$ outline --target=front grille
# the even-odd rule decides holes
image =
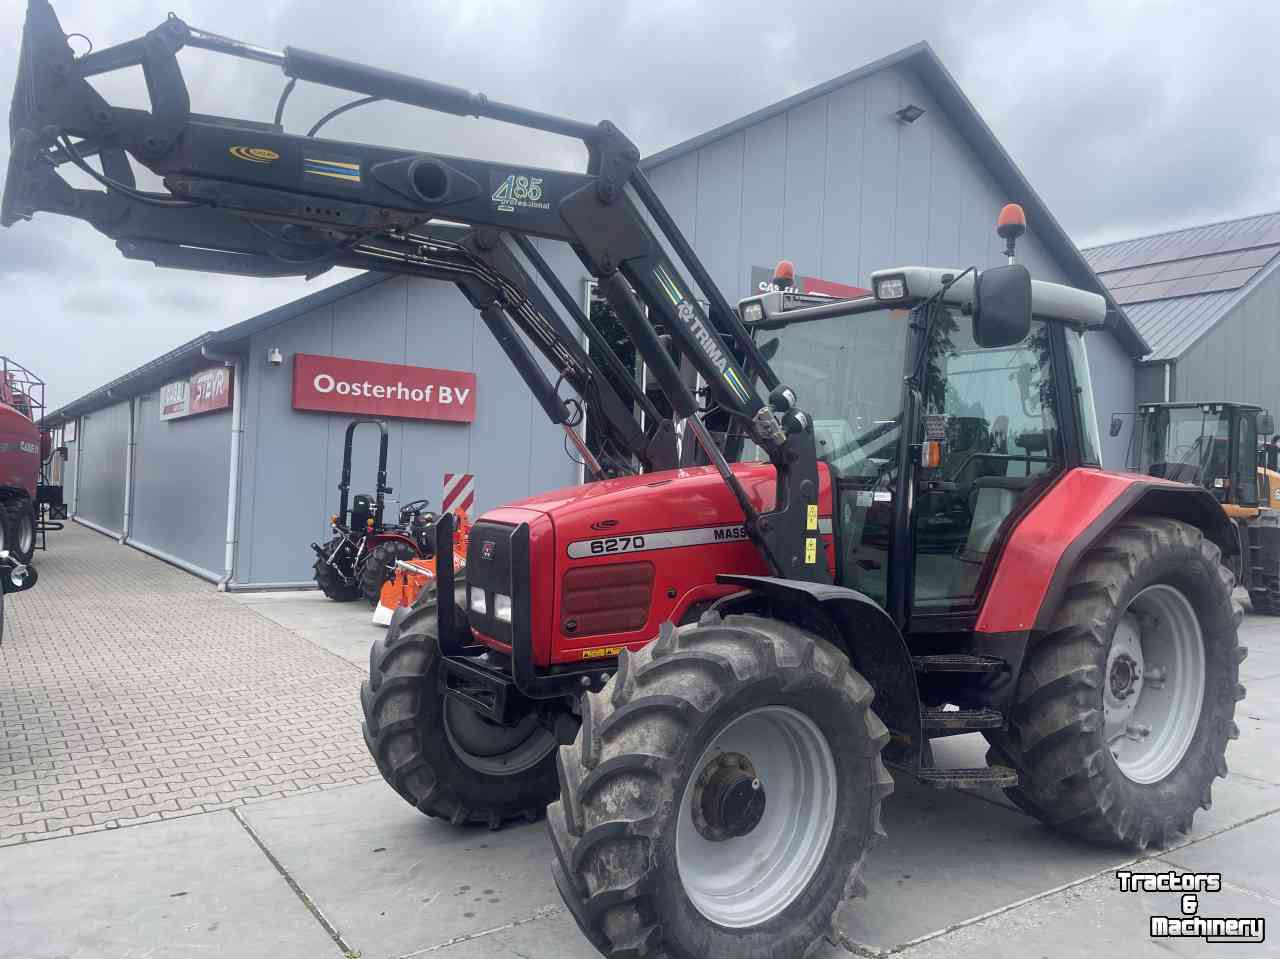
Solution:
[[[511,624],[495,619],[492,615],[495,594],[510,595],[512,587],[512,541],[513,527],[487,521],[480,521],[473,525],[469,535],[467,563],[467,578],[468,594],[466,602],[469,624],[479,632],[510,646],[512,639]],[[485,598],[485,614],[478,613],[471,608],[470,595],[472,590],[483,591]]]
[[[655,567],[650,561],[577,568],[570,570],[563,579],[561,598],[561,631],[566,636],[577,637],[629,632],[641,629],[648,621],[652,596]]]

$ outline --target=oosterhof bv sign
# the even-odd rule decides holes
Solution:
[[[292,404],[294,409],[368,415],[382,417],[436,420],[471,423],[475,417],[476,378],[474,373],[298,353],[294,357]]]

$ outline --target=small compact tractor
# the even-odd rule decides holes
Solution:
[[[1138,407],[1129,463],[1141,473],[1205,487],[1220,504],[1234,527],[1238,543],[1232,567],[1239,585],[1248,590],[1254,613],[1280,616],[1280,473],[1268,468],[1259,453],[1260,439],[1274,434],[1274,419],[1269,412],[1255,405],[1227,401],[1150,403]],[[1112,434],[1118,434],[1117,418],[1113,417]]]
[[[449,280],[466,296],[594,481],[490,510],[470,528],[464,591],[447,561],[436,568],[438,602],[397,609],[362,688],[366,741],[385,780],[415,809],[459,825],[548,818],[554,882],[585,937],[607,957],[794,959],[812,954],[847,899],[858,895],[894,770],[937,787],[1001,787],[1021,809],[1068,835],[1140,848],[1177,841],[1223,775],[1239,699],[1239,607],[1232,600],[1240,538],[1210,490],[1153,476],[1104,472],[1084,341],[1107,322],[1103,296],[1033,278],[1012,256],[1026,222],[1013,204],[998,217],[1009,263],[984,269],[905,267],[873,272],[867,296],[813,303],[776,288],[730,305],[646,176],[637,147],[617,129],[523,109],[465,90],[300,49],[267,50],[168,19],[144,37],[76,56],[47,1],[30,0],[10,124],[14,139],[0,220],[5,226],[43,211],[87,219],[129,256],[168,266],[261,276],[308,275],[339,265]],[[280,66],[292,81],[314,82],[421,108],[485,117],[578,140],[587,150],[584,173],[290,134],[280,121],[260,122],[192,113],[176,53],[187,46]],[[671,412],[664,418],[538,248],[559,243],[594,278]],[[146,75],[150,110],[111,105],[88,80],[134,66]],[[990,744],[983,767],[939,767],[933,740],[977,732]],[[452,550],[454,518],[446,512],[435,524],[438,555]],[[131,161],[163,178],[163,193],[137,189]],[[58,171],[70,162],[105,189],[73,187]],[[585,408],[599,432],[590,447],[574,427]],[[378,516],[367,500],[343,536]],[[344,574],[353,584],[363,536]]]
[[[325,545],[310,544],[317,557],[314,566],[315,581],[326,597],[336,601],[351,601],[362,596],[376,608],[384,585],[395,576],[397,562],[431,558],[435,555],[434,514],[426,509],[429,501],[423,498],[401,505],[397,525],[384,524],[385,496],[394,492],[386,483],[389,438],[385,423],[370,418],[351,421],[346,428],[338,510],[330,519],[332,537]],[[350,497],[353,442],[355,430],[365,424],[377,426],[380,431],[379,457],[374,495],[360,494]]]

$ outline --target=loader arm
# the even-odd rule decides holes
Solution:
[[[192,28],[173,16],[143,37],[76,58],[48,0],[29,0],[11,119],[12,149],[0,220],[6,226],[41,210],[79,217],[115,239],[124,254],[169,266],[257,275],[314,274],[336,265],[431,276],[456,282],[483,317],[552,420],[564,424],[573,417],[515,332],[512,320],[584,396],[595,400],[625,451],[659,462],[664,440],[631,431],[617,414],[624,405],[526,274],[516,253],[536,271],[550,273],[526,239],[536,237],[567,243],[593,276],[670,403],[732,490],[745,515],[748,532],[777,576],[830,583],[830,573],[816,548],[817,464],[811,420],[775,375],[639,168],[639,150],[610,122],[591,125],[489,100],[481,94],[294,48],[274,52]],[[177,54],[185,45],[276,65],[289,77],[438,111],[493,119],[578,139],[588,148],[587,172],[576,173],[289,134],[279,124],[193,114]],[[774,506],[763,514],[755,507],[697,414],[700,407],[659,335],[659,322],[706,382],[712,403],[741,422],[777,468]],[[115,108],[94,90],[88,77],[141,66],[152,109]],[[432,220],[466,224],[474,230],[462,243],[439,242],[424,231]],[[107,188],[106,192],[73,189],[58,173],[71,162]],[[166,194],[138,190],[130,160],[162,177]],[[752,387],[757,377],[772,394],[767,405]],[[686,281],[676,262],[686,267],[697,288]],[[87,162],[91,153],[101,161],[100,173]]]

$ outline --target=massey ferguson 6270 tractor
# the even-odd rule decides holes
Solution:
[[[1025,267],[879,270],[866,297],[818,303],[775,289],[730,306],[640,169],[638,149],[615,128],[535,113],[448,86],[293,48],[278,53],[194,29],[173,17],[140,39],[75,56],[46,0],[30,0],[12,119],[13,148],[1,217],[6,225],[44,210],[79,217],[115,239],[125,255],[169,266],[257,275],[312,274],[338,264],[452,280],[475,306],[552,421],[564,426],[595,481],[489,511],[470,530],[466,591],[453,588],[451,563],[438,569],[439,602],[397,612],[362,691],[366,738],[385,779],[415,808],[459,825],[548,816],[555,882],[582,931],[603,954],[616,957],[802,957],[829,931],[838,907],[863,889],[861,874],[893,782],[885,766],[939,786],[1001,786],[1028,813],[1074,836],[1143,848],[1185,833],[1226,767],[1243,656],[1226,556],[1237,540],[1209,491],[1148,476],[1103,472],[1083,338],[1106,320],[1101,296],[1031,279]],[[277,65],[291,78],[435,110],[484,117],[579,139],[588,151],[584,174],[286,134],[282,102],[273,123],[192,114],[175,54],[186,45]],[[680,423],[663,420],[529,239],[566,243],[594,278]],[[146,78],[151,110],[112,106],[86,80],[137,65]],[[939,769],[930,742],[973,730],[989,740],[987,766]],[[585,406],[605,437],[597,455],[573,429]],[[165,193],[138,189],[129,159],[163,177]],[[71,162],[106,190],[72,188],[58,173]],[[1013,207],[1000,217],[1010,252],[1023,225]],[[448,555],[452,521],[437,522],[438,552]],[[680,364],[695,370],[706,389],[690,390]],[[588,353],[552,301],[592,344]],[[553,365],[552,383],[529,347]]]

